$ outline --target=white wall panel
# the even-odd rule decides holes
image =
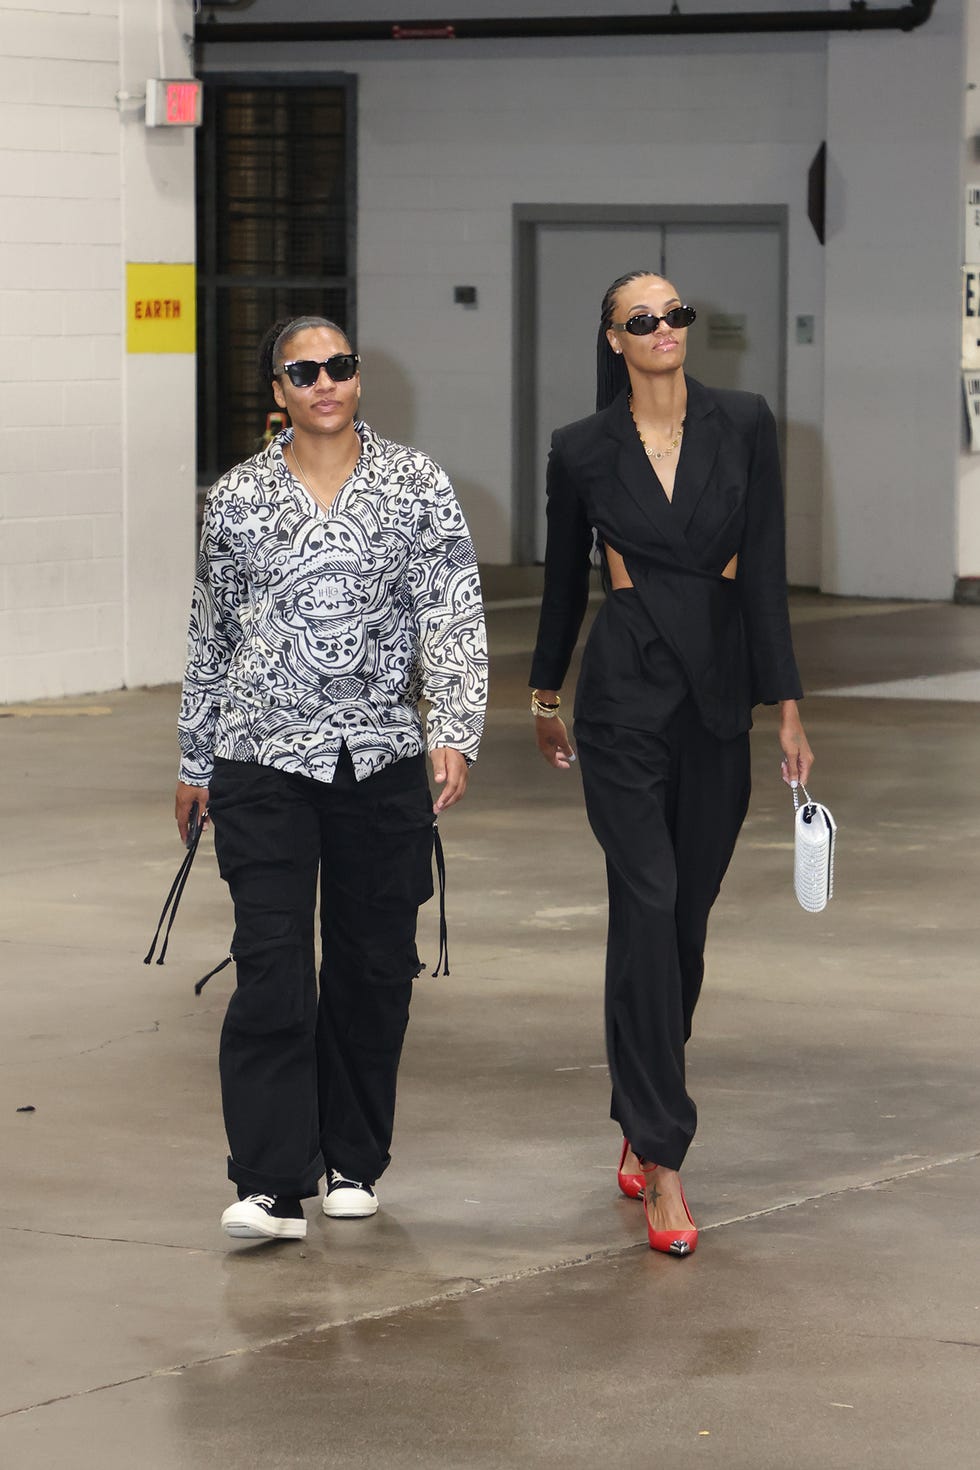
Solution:
[[[194,355],[123,355],[123,431],[121,439],[125,557],[125,683],[131,685],[159,683],[181,677],[185,657],[186,625],[194,565],[196,474],[195,398],[196,380]],[[195,257],[194,137],[192,129],[146,129],[138,112],[128,114],[121,133],[123,259],[148,262],[192,262]],[[142,80],[161,71],[155,10],[124,0],[120,75],[125,90],[140,91]],[[186,75],[189,67],[180,36],[189,23],[188,7],[170,0],[163,7],[169,23],[163,42],[165,75]]]
[[[110,64],[117,53],[120,0],[114,3],[68,6],[61,0],[15,0],[0,11],[0,54],[8,58],[59,59]]]
[[[97,109],[84,109],[66,110],[60,115],[59,146],[66,154],[108,154],[117,160],[119,152],[119,117],[114,105],[109,104]]]

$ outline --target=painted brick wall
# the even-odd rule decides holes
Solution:
[[[118,87],[119,0],[5,0],[0,10],[0,333],[0,599],[0,699],[9,700],[110,687],[121,682],[123,577],[120,460],[120,207],[119,122],[113,95]]]
[[[191,0],[0,0],[0,373],[0,703],[173,680],[180,676],[194,549],[194,356],[126,354],[124,335],[125,261],[194,261],[194,144],[191,130],[146,130],[141,99],[147,77],[188,75],[186,34],[192,27]]]

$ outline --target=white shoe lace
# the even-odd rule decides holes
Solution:
[[[252,1194],[240,1202],[244,1204],[256,1204],[264,1207],[270,1209],[274,1206],[276,1197],[272,1194]]]
[[[348,1185],[367,1192],[371,1192],[362,1182],[347,1178],[334,1169],[330,1169],[330,1189],[342,1185]]]

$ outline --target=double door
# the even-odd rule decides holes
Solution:
[[[526,311],[518,357],[519,373],[531,369],[531,389],[516,398],[519,440],[518,477],[523,503],[518,504],[519,556],[524,561],[542,561],[545,547],[545,470],[552,429],[594,412],[596,341],[601,300],[611,281],[628,272],[642,268],[667,277],[699,314],[688,335],[687,373],[710,386],[746,389],[764,395],[781,423],[785,343],[784,230],[781,219],[680,219],[612,222],[535,219],[525,221],[522,292],[532,300],[518,304],[518,319]]]

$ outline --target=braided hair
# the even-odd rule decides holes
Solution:
[[[603,298],[597,340],[596,412],[606,409],[629,384],[628,371],[621,355],[617,354],[609,344],[606,333],[611,325],[617,296],[620,289],[631,281],[648,276],[659,276],[659,272],[646,269],[632,270],[618,278],[609,286]]]
[[[284,318],[273,323],[264,335],[259,346],[258,361],[260,378],[263,387],[268,388],[281,371],[285,348],[295,335],[302,331],[313,328],[324,328],[337,333],[346,342],[348,351],[354,351],[346,331],[335,322],[320,316],[306,315],[293,318]]]

